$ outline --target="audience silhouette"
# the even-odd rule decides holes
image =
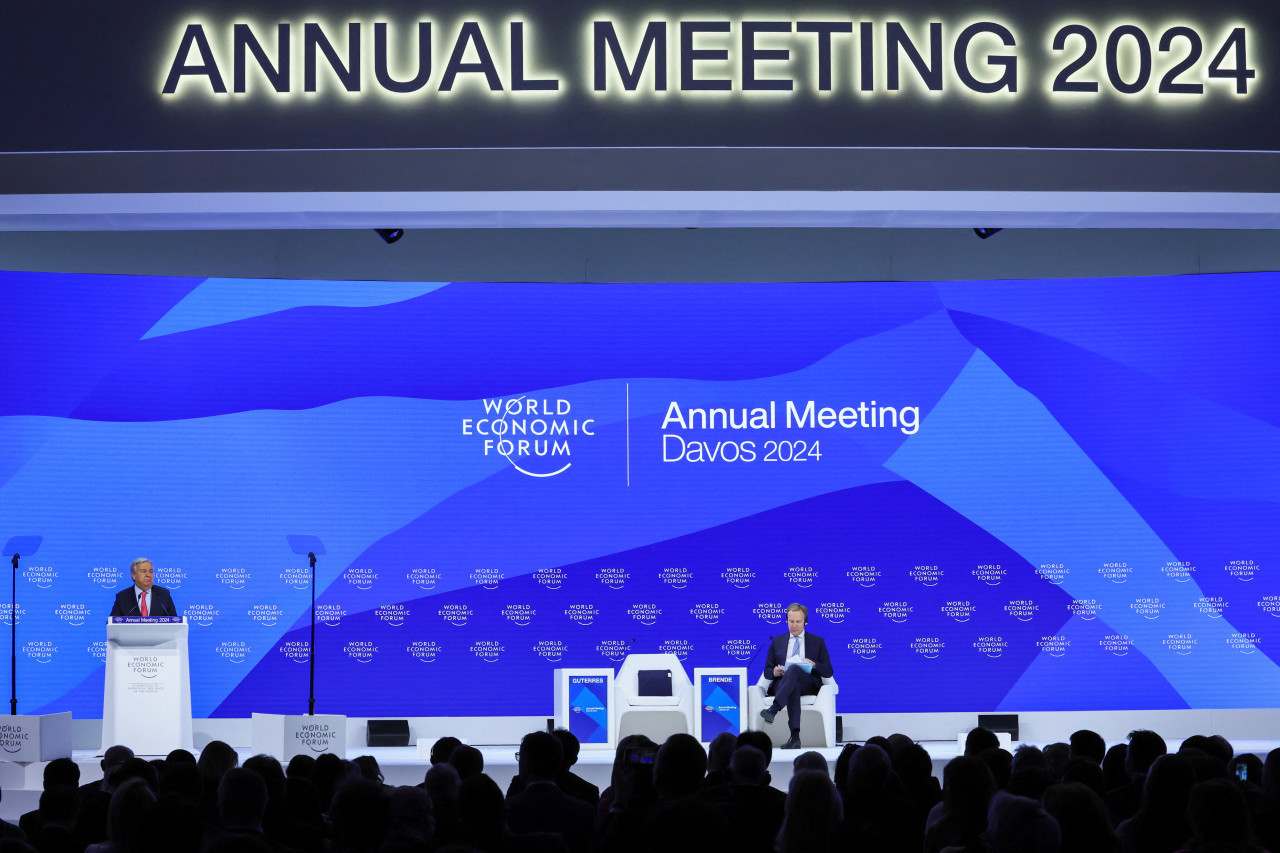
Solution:
[[[827,753],[811,751],[793,757],[787,793],[771,785],[772,741],[762,732],[718,736],[707,751],[693,736],[677,733],[659,744],[640,734],[624,738],[615,750],[610,785],[602,792],[572,771],[581,745],[567,730],[526,734],[517,753],[518,772],[505,795],[485,770],[482,752],[451,737],[437,741],[425,779],[417,786],[388,786],[376,758],[296,757],[284,768],[276,758],[257,754],[238,766],[237,752],[223,741],[210,742],[197,757],[182,749],[150,763],[120,745],[105,752],[101,778],[80,785],[80,768],[67,758],[51,762],[44,769],[39,808],[22,815],[18,826],[0,822],[0,853],[677,853],[727,850],[739,853],[1252,853],[1280,850],[1280,752],[1235,755],[1230,742],[1218,736],[1187,737],[1171,755],[1163,738],[1151,730],[1137,730],[1109,750],[1099,734],[1084,729],[1042,749],[1022,744],[1010,755],[990,730],[970,731],[962,755],[946,763],[940,787],[928,751],[902,733],[846,745],[830,765]]]

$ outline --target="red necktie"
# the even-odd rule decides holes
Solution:
[[[145,618],[149,615],[147,606],[146,601],[146,593],[144,592],[140,595],[139,603],[140,601],[141,616]]]

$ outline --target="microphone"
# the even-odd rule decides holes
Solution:
[[[773,637],[768,637],[766,642],[758,647],[748,663],[747,669],[749,670],[758,656],[760,651],[772,642]]]

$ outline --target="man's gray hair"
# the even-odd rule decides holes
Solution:
[[[130,564],[130,571],[131,575],[135,572],[138,566],[144,563],[152,565],[154,570],[154,563],[149,559],[144,557],[140,557],[133,560]]]

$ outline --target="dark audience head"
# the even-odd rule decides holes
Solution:
[[[767,764],[764,755],[761,751],[753,746],[743,745],[737,748],[731,757],[729,771],[733,784],[762,787],[768,785]]]
[[[995,780],[987,763],[978,757],[961,756],[949,762],[944,769],[943,794],[946,811],[958,822],[985,827],[990,801],[996,791]]]
[[[737,746],[749,745],[759,750],[764,754],[767,765],[772,761],[773,743],[769,735],[762,731],[748,730],[739,734],[737,738]]]
[[[325,753],[316,757],[316,770],[314,781],[321,800],[322,811],[327,812],[333,797],[348,775],[348,763],[333,753]]]
[[[1150,822],[1155,823],[1173,818],[1180,821],[1186,813],[1191,789],[1196,783],[1194,769],[1189,759],[1183,755],[1174,754],[1158,756],[1147,772],[1143,789],[1143,796],[1138,815]]]
[[[849,797],[859,798],[881,790],[892,771],[891,762],[887,753],[877,745],[867,743],[855,752],[850,760],[844,793]]]
[[[715,736],[708,746],[708,772],[723,772],[728,768],[730,760],[737,747],[737,739],[734,734],[727,732],[721,732]]]
[[[551,733],[560,743],[563,755],[562,770],[567,771],[576,764],[580,753],[580,740],[566,728],[556,728]]]
[[[403,840],[417,846],[421,849],[427,849],[433,837],[435,825],[432,799],[424,789],[413,786],[398,786],[389,791],[390,825],[388,836]]]
[[[476,748],[470,745],[462,744],[455,748],[450,755],[448,763],[455,767],[461,779],[464,783],[469,779],[483,772],[484,768],[484,761],[482,753]]]
[[[893,771],[910,791],[929,784],[936,791],[936,782],[932,782],[933,768],[932,758],[924,747],[915,742],[899,749],[892,757]]]
[[[423,785],[433,800],[437,802],[442,799],[457,799],[462,781],[455,767],[447,763],[432,765],[425,774]]]
[[[1043,797],[1044,809],[1057,820],[1061,835],[1061,853],[1118,853],[1119,841],[1112,827],[1106,806],[1099,794],[1087,786],[1079,783],[1060,783],[1052,786],[1045,791]],[[1097,770],[1098,765],[1087,759],[1082,759]]]
[[[201,750],[197,763],[202,779],[205,794],[209,796],[216,794],[223,775],[238,764],[238,756],[235,750],[228,744],[219,740],[212,740]]]
[[[833,781],[839,791],[845,791],[849,763],[853,755],[860,746],[855,743],[846,743],[842,749],[837,759],[834,772]]]
[[[507,835],[507,813],[502,791],[490,777],[482,773],[463,782],[459,790],[458,811],[463,836],[482,849],[497,846],[480,843],[485,839],[501,838]]]
[[[154,792],[158,786],[158,774],[154,765],[149,761],[138,757],[134,757],[127,760],[115,768],[112,777],[112,785],[117,787],[127,781],[134,779],[140,779]]]
[[[901,733],[893,733],[886,738],[888,746],[886,750],[892,760],[900,750],[916,744],[908,735]]]
[[[562,768],[563,751],[559,740],[553,735],[544,731],[535,731],[527,734],[522,738],[519,751],[519,773],[527,782],[555,780]]]
[[[1268,795],[1280,794],[1280,747],[1270,751],[1265,758],[1261,786]]]
[[[1113,790],[1122,786],[1128,782],[1128,775],[1125,767],[1128,748],[1127,744],[1119,743],[1110,747],[1105,754],[1102,764],[1107,790]]]
[[[1234,749],[1229,741],[1223,735],[1213,735],[1208,738],[1208,743],[1206,751],[1220,760],[1225,763],[1230,763],[1235,754]]]
[[[104,753],[100,763],[104,778],[109,778],[110,774],[113,769],[127,760],[134,757],[134,753],[132,749],[123,745],[115,745],[108,748]]]
[[[1256,849],[1252,844],[1252,824],[1249,810],[1239,787],[1224,779],[1215,779],[1197,784],[1192,790],[1189,798],[1188,819],[1192,832],[1191,842],[1188,846],[1189,851],[1210,850],[1233,851],[1240,853]]]
[[[245,760],[242,765],[244,769],[252,771],[262,778],[267,790],[268,803],[282,803],[285,795],[286,785],[286,778],[281,764],[275,757],[265,754],[257,754]]]
[[[201,797],[203,790],[203,781],[199,770],[195,763],[180,762],[167,763],[160,775],[157,793],[162,796],[184,799],[197,800]]]
[[[177,748],[170,751],[165,759],[165,763],[189,763],[193,765],[197,764],[196,756],[191,752],[182,748]]]
[[[888,738],[877,735],[869,738],[865,741],[865,745],[871,745],[879,747],[888,754],[890,748],[890,744]]]
[[[824,773],[830,776],[830,768],[826,758],[816,751],[811,750],[802,753],[793,759],[793,772],[812,771]]]
[[[997,789],[1004,789],[1011,780],[1013,754],[1001,748],[983,750],[978,757],[981,761],[987,765],[993,776]]]
[[[229,770],[224,774],[217,790],[217,805],[219,818],[224,828],[232,828],[260,830],[266,810],[268,797],[266,784],[261,776],[249,769],[238,767]]]
[[[202,844],[210,848],[221,835],[216,833],[206,841],[204,837],[205,826],[200,807],[196,800],[183,800],[161,798],[133,818],[144,828],[138,838],[138,853],[193,853],[202,849]],[[199,777],[194,762],[186,765],[179,761],[178,765],[166,765],[166,769],[173,766],[182,766]],[[234,853],[252,853],[260,848],[248,845],[234,849]]]
[[[309,755],[299,754],[290,759],[286,767],[286,777],[291,778],[305,778],[314,780],[316,776],[316,762],[315,758]]]
[[[332,853],[339,853],[350,850],[377,850],[390,827],[390,798],[384,785],[358,776],[346,781],[335,793],[328,813],[332,828]]]
[[[372,781],[380,783],[384,781],[382,772],[375,757],[368,755],[362,755],[354,759],[354,762],[359,769],[361,776]]]
[[[1059,853],[1061,834],[1057,821],[1035,800],[1001,792],[992,798],[988,817],[987,842],[987,853]]]
[[[707,754],[698,739],[686,733],[677,733],[670,736],[658,750],[653,769],[655,786],[661,799],[668,800],[696,794],[701,787],[707,766]]]
[[[38,809],[41,826],[56,826],[68,830],[74,830],[80,808],[80,800],[77,788],[73,785],[63,784],[54,784],[46,787],[40,795]]]
[[[458,738],[450,736],[445,736],[437,740],[431,747],[429,760],[431,765],[435,765],[447,763],[451,754],[457,747],[463,745]]]
[[[979,726],[971,730],[966,737],[963,756],[977,756],[988,749],[999,748],[1000,744],[998,736],[990,730]]]
[[[1092,730],[1082,729],[1072,733],[1069,739],[1070,745],[1070,753],[1072,758],[1088,758],[1101,765],[1106,753],[1106,744],[1102,736]]]
[[[825,772],[803,771],[792,777],[785,805],[784,818],[775,847],[776,853],[824,853],[831,848],[831,840],[835,830],[843,819],[842,801],[831,780]],[[869,751],[865,745],[857,754]]]
[[[1166,743],[1162,737],[1153,731],[1147,730],[1137,730],[1130,732],[1125,765],[1126,769],[1130,774],[1139,775],[1145,774],[1156,758],[1167,753]]]
[[[1079,783],[1088,787],[1100,796],[1105,796],[1106,792],[1104,773],[1100,764],[1091,758],[1085,757],[1074,757],[1069,760],[1063,769],[1062,778],[1063,783]]]
[[[143,779],[135,778],[125,781],[117,787],[110,800],[107,817],[107,838],[116,843],[118,851],[131,851],[137,849],[137,842],[141,827],[138,817],[146,808],[155,802],[155,795]]]
[[[47,789],[52,786],[78,786],[80,775],[79,767],[71,758],[56,758],[49,762],[43,770],[43,787]]]
[[[1048,763],[1043,751],[1033,745],[1021,744],[1014,750],[1011,771],[1015,773],[1019,770],[1028,767],[1048,768]]]
[[[1048,769],[1055,780],[1060,779],[1066,763],[1070,757],[1070,745],[1064,742],[1058,742],[1047,745],[1043,751]]]
[[[1187,758],[1191,763],[1198,781],[1204,781],[1215,778],[1222,778],[1227,772],[1227,764],[1215,756],[1198,748],[1189,748],[1179,750],[1178,754]]]

